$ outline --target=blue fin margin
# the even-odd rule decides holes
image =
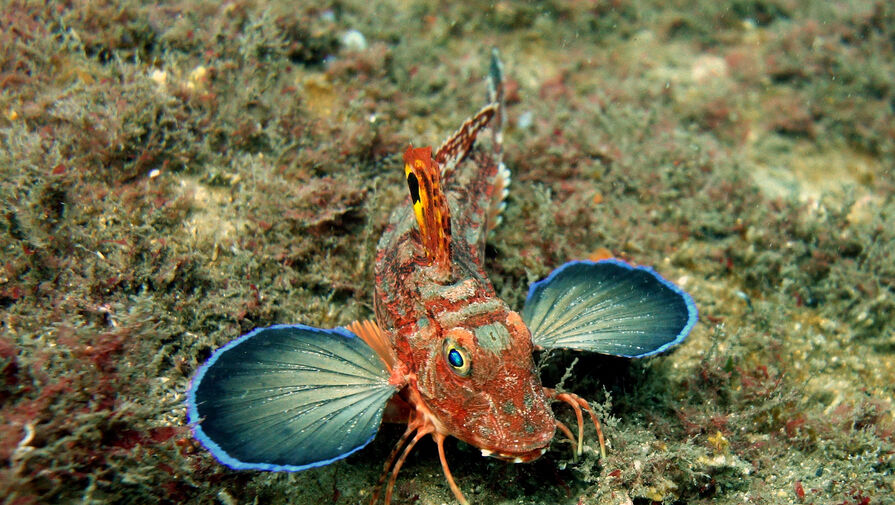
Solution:
[[[232,469],[295,472],[327,465],[347,457],[363,448],[375,438],[387,400],[398,390],[387,383],[388,374],[378,357],[365,343],[345,328],[323,329],[297,324],[295,325],[277,325],[256,329],[232,341],[215,351],[212,355],[199,369],[191,381],[187,396],[188,420],[195,438],[221,463]],[[379,403],[379,408],[365,414],[367,423],[373,428],[368,430],[369,436],[358,438],[346,450],[297,464],[264,462],[264,454],[258,454],[255,461],[245,461],[231,454],[235,450],[231,448],[225,449],[227,442],[207,432],[203,425],[206,420],[200,410],[204,402],[209,402],[208,398],[199,398],[201,389],[206,382],[209,372],[219,368],[223,356],[225,361],[231,352],[250,343],[252,339],[273,330],[284,330],[290,332],[308,333],[324,341],[345,343],[357,353],[347,357],[354,359],[361,355],[367,370],[360,372],[362,379],[373,383],[375,398],[373,404]],[[272,361],[276,361],[278,355],[271,355]],[[293,385],[302,388],[302,383]],[[380,384],[374,384],[379,379]]]
[[[633,266],[616,258],[597,261],[572,261],[558,267],[544,279],[531,284],[522,314],[524,320],[531,330],[534,343],[545,348],[571,348],[630,358],[641,358],[661,353],[684,341],[698,320],[698,310],[691,296],[647,266]],[[562,321],[568,314],[577,304],[562,307],[561,298],[576,289],[575,298],[580,299],[589,294],[606,296],[592,301],[589,317],[604,315],[610,318],[621,315],[622,308],[630,313],[617,318],[622,322],[614,329],[611,321],[604,323],[598,332],[593,332],[591,340],[564,336],[563,331],[587,334],[582,325],[573,319]],[[674,319],[674,323],[661,328],[648,319],[649,313],[637,314],[638,305],[651,303],[653,310],[665,310],[664,316]],[[626,343],[624,339],[653,330],[663,334],[637,349],[644,352],[626,352],[621,349],[635,350],[638,346]],[[617,285],[588,285],[595,277],[598,282],[619,278]],[[614,296],[618,303],[614,306],[597,307],[601,304],[607,305]],[[612,293],[615,287],[627,287],[627,292]],[[598,333],[611,337],[596,338]],[[542,331],[547,325],[553,327],[548,331]],[[668,302],[660,306],[657,302]],[[559,305],[560,311],[553,311]],[[557,292],[548,293],[552,288]]]

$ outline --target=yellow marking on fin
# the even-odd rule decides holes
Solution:
[[[449,273],[451,264],[451,254],[450,250],[451,232],[450,213],[446,198],[441,186],[440,166],[433,160],[431,147],[419,148],[410,147],[404,152],[405,175],[410,193],[415,216],[420,229],[421,241],[427,257],[435,266]]]
[[[371,347],[378,356],[384,363],[391,374],[397,361],[396,355],[391,343],[388,339],[385,333],[375,322],[368,320],[362,321],[354,321],[345,327],[364,341],[367,345]]]

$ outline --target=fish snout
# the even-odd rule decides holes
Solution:
[[[542,447],[523,452],[500,452],[489,449],[482,448],[481,451],[482,455],[488,457],[494,457],[506,461],[516,463],[523,463],[532,461],[537,459],[545,453],[549,447],[549,440],[548,443]]]
[[[508,399],[501,404],[497,404],[499,413],[491,417],[490,437],[480,439],[483,443],[475,444],[480,447],[483,455],[517,463],[532,461],[544,454],[548,448],[555,434],[556,424],[552,411],[545,402],[537,408],[529,404],[529,408],[523,408]]]

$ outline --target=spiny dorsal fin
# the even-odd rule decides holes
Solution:
[[[479,133],[490,123],[494,133],[492,150],[498,163],[502,161],[502,128],[505,119],[504,88],[503,67],[497,49],[492,48],[491,59],[487,90],[487,96],[488,104],[472,117],[466,120],[460,128],[439,147],[434,157],[435,161],[442,167],[442,177],[448,177],[458,164],[470,151]]]
[[[439,165],[432,159],[431,147],[415,148],[411,146],[404,152],[405,174],[410,192],[415,216],[420,229],[422,243],[428,259],[437,268],[445,273],[450,273],[451,261],[450,245],[451,241],[451,228],[449,207],[441,185],[441,174]]]
[[[447,177],[468,153],[472,147],[479,132],[487,126],[498,110],[498,103],[491,103],[479,111],[476,115],[466,120],[460,128],[444,142],[436,152],[434,159],[443,169],[442,176]]]

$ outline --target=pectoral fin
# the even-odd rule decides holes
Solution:
[[[327,330],[298,325],[282,325],[258,329],[217,350],[199,370],[188,391],[188,416],[196,437],[217,459],[231,468],[282,471],[297,471],[327,464],[350,455],[370,442],[378,430],[386,404],[396,391],[396,387],[388,382],[389,374],[383,362],[369,346],[350,332],[342,328]]]
[[[627,357],[643,357],[662,352],[685,339],[698,319],[696,306],[689,295],[647,267],[634,267],[618,260],[611,259],[597,262],[581,261],[567,263],[554,271],[545,279],[532,284],[522,314],[523,319],[531,331],[534,344],[544,348],[567,348]]]

